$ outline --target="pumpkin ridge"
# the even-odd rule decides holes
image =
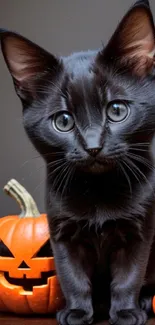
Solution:
[[[10,310],[10,304],[8,300],[6,295],[1,295],[1,298],[3,303],[8,310]],[[14,312],[13,308],[11,308],[11,311]]]
[[[8,311],[9,309],[7,305],[4,300],[4,296],[3,298],[2,294],[0,298],[4,306]]]
[[[11,247],[12,243],[12,237],[14,234],[15,229],[17,224],[19,220],[17,216],[13,216],[13,218],[7,217],[4,218],[5,219],[3,223],[3,218],[0,220],[0,228],[4,229],[0,238],[0,242],[2,239],[3,241],[5,236],[5,241],[6,243],[6,239],[7,237],[7,241],[8,239],[9,237],[9,241],[8,241],[7,242],[7,246],[10,247]],[[8,230],[7,235],[5,234],[4,230]]]
[[[26,295],[24,296],[25,298],[25,300],[29,309],[31,313],[34,313],[35,312],[31,306],[29,301],[28,298],[30,296]]]
[[[16,230],[18,225],[19,225],[20,221],[20,219],[18,219],[17,219],[15,224],[14,222],[11,226],[11,229],[10,228],[9,233],[10,235],[10,230],[12,231],[10,239],[10,243],[9,244],[11,248],[12,246],[12,244],[14,240],[13,236],[14,238],[14,234]]]
[[[7,306],[6,307],[6,303],[5,305],[2,297],[0,297],[0,303],[1,309],[2,307],[5,312],[7,311],[8,313],[9,310]],[[2,306],[3,304],[3,308]]]
[[[17,243],[18,242],[20,238],[20,233],[22,236],[22,232],[23,234],[21,241],[22,243],[23,241],[23,237],[25,240],[25,245],[29,243],[28,237],[32,238],[33,228],[34,219],[30,218],[27,225],[27,220],[22,218],[19,218],[18,222],[16,222],[16,226],[14,230],[13,237],[14,237],[15,237],[17,242],[14,241],[14,238],[12,239],[12,248],[13,246],[15,251],[16,251],[16,247]],[[30,231],[30,228],[32,232],[28,234],[26,232],[26,228],[28,227]],[[30,244],[32,245],[27,246],[27,250],[29,250],[29,248],[33,249],[33,243]],[[20,246],[20,241],[19,244]],[[26,226],[25,224],[26,222]],[[23,244],[22,245],[23,247]]]
[[[6,216],[2,218],[0,218],[0,227],[3,227],[4,224],[8,222],[8,223],[12,220],[10,219],[14,220],[14,218],[18,218],[19,217],[15,215],[13,216]]]

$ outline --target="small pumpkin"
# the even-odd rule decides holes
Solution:
[[[45,214],[40,214],[32,197],[16,180],[12,179],[4,188],[4,191],[18,202],[21,208],[21,214],[8,216],[0,219],[0,311],[9,311],[21,314],[25,314],[38,313],[42,314],[47,313],[54,313],[62,307],[64,300],[55,271],[54,259],[50,245],[48,226],[47,218]]]
[[[155,295],[153,298],[152,304],[154,315],[155,313]]]

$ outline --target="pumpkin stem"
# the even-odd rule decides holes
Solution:
[[[29,217],[36,217],[40,216],[37,206],[33,198],[32,197],[25,188],[14,179],[12,179],[5,185],[4,189],[5,193],[6,193],[17,201],[20,206],[21,210],[21,214],[18,216],[22,218]]]

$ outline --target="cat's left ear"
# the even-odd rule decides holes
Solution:
[[[60,60],[36,44],[32,42],[26,38],[16,33],[9,31],[0,29],[0,42],[2,50],[3,55],[14,82],[15,88],[18,95],[21,99],[28,102],[32,100],[37,97],[38,93],[39,86],[55,76],[58,72],[60,70],[61,64]]]
[[[114,34],[111,39],[106,48],[102,51],[101,56],[103,55],[104,59],[109,62],[116,62],[121,65],[122,64],[132,68],[133,72],[140,76],[144,76],[151,70],[154,65],[155,51],[155,30],[154,25],[153,18],[149,4],[148,0],[141,0],[136,2],[134,6],[130,9],[118,26]]]

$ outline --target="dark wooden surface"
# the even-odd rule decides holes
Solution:
[[[51,318],[30,317],[18,317],[10,315],[0,314],[0,325],[57,325],[56,320]],[[148,321],[147,325],[155,325],[155,319],[151,319],[153,320]],[[97,325],[108,325],[108,323],[107,322],[103,322],[99,324]]]

